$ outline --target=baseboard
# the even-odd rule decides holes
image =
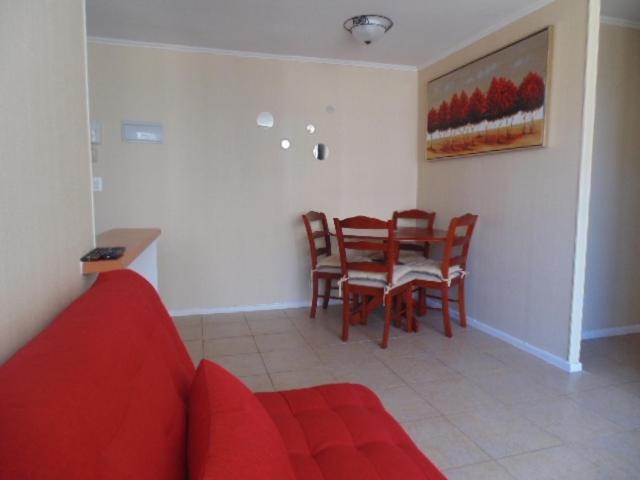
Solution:
[[[640,333],[640,324],[635,324],[623,326],[600,329],[584,330],[582,333],[582,338],[583,340],[599,338],[605,337],[625,335],[629,334]]]
[[[244,305],[220,307],[190,308],[186,309],[174,309],[170,310],[171,316],[175,317],[197,315],[204,315],[226,313],[247,312],[273,310],[309,307],[309,300],[304,301],[288,302],[282,303],[264,304]]]
[[[564,371],[573,373],[582,371],[582,364],[579,362],[571,362],[565,359],[533,345],[485,323],[479,321],[467,314],[467,319],[468,325],[501,340],[546,362]],[[451,316],[459,321],[459,313],[455,307],[450,307]],[[429,304],[440,309],[440,303],[430,300]]]

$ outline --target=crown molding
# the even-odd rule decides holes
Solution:
[[[500,22],[490,27],[463,41],[457,45],[445,51],[434,59],[430,60],[426,63],[417,67],[418,70],[423,70],[437,63],[455,53],[477,42],[483,38],[495,32],[500,30],[514,22],[542,8],[556,0],[537,0],[505,18]]]
[[[635,29],[640,29],[640,22],[626,19],[622,18],[607,16],[601,16],[601,23],[609,25],[614,25],[614,26],[630,28]]]
[[[266,60],[272,60],[345,66],[402,71],[417,71],[417,67],[410,65],[392,64],[347,60],[324,58],[302,56],[271,54],[256,52],[230,50],[191,46],[150,42],[145,42],[114,38],[89,36],[87,39],[89,43],[117,46],[160,49],[178,52],[197,53],[222,56],[227,56]]]

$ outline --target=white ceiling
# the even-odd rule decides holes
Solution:
[[[87,27],[89,36],[267,54],[310,57],[339,60],[417,66],[428,64],[521,16],[547,4],[549,0],[274,0],[87,0]],[[396,24],[380,41],[369,46],[357,42],[342,27],[344,21],[351,16],[368,13],[382,14],[391,18]],[[614,16],[629,15],[640,0],[604,0],[603,14]]]

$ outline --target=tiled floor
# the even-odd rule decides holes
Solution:
[[[239,376],[253,390],[289,389],[331,382],[355,382],[365,384],[377,392],[386,406],[403,425],[419,446],[451,479],[563,479],[640,479],[640,334],[584,342],[582,359],[585,371],[571,375],[476,330],[455,328],[453,340],[443,337],[438,311],[423,320],[420,334],[408,334],[393,327],[389,349],[383,351],[378,345],[382,332],[381,316],[375,314],[367,327],[353,327],[349,343],[340,342],[340,309],[332,308],[310,320],[305,309],[212,315],[201,317],[180,317],[175,321],[195,362],[204,357],[218,362]]]

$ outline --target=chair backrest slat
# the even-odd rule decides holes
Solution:
[[[316,269],[319,255],[331,255],[331,245],[330,234],[325,213],[320,212],[310,211],[302,215],[303,222],[305,227],[309,244],[311,263],[311,268]],[[313,228],[313,223],[320,223],[320,230],[314,230]],[[321,246],[318,246],[316,242],[319,238]]]
[[[442,263],[442,274],[444,278],[448,278],[449,274],[449,269],[454,266],[459,266],[463,269],[466,269],[467,260],[472,236],[478,216],[468,213],[452,219],[449,225]],[[454,253],[454,249],[459,249],[458,253]]]
[[[341,220],[334,217],[334,221],[340,254],[342,274],[346,277],[350,271],[356,270],[381,273],[386,273],[388,284],[392,283],[395,258],[395,237],[392,219],[387,221],[363,216],[357,216]],[[384,258],[382,262],[361,262],[361,257],[369,251],[376,251],[384,253]],[[358,255],[359,259],[351,261],[348,251],[353,251]],[[372,230],[379,230],[379,237],[372,238]],[[366,232],[357,232],[367,230]]]

